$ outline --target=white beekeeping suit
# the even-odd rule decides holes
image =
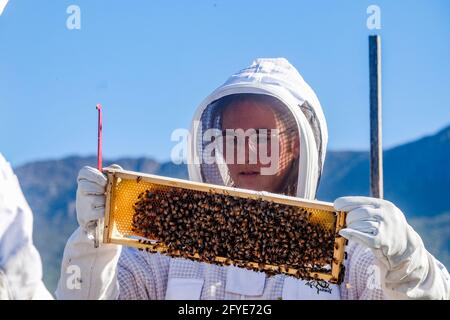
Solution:
[[[0,153],[0,300],[9,299],[7,300],[18,299],[22,300],[29,299],[52,299],[52,297],[45,287],[42,281],[42,266],[40,256],[33,244],[32,239],[33,218],[32,213],[23,195],[17,178],[10,165]]]
[[[80,225],[67,243],[62,263],[61,276],[56,294],[61,299],[326,299],[384,299],[388,298],[449,299],[449,277],[445,267],[426,251],[420,238],[408,224],[400,210],[387,201],[363,197],[346,197],[337,199],[334,204],[337,210],[348,210],[347,227],[341,234],[350,240],[347,248],[346,273],[342,285],[333,285],[327,290],[319,291],[304,281],[283,275],[272,276],[231,266],[224,267],[156,254],[152,254],[116,245],[103,244],[95,250],[91,237],[93,221],[104,217],[106,178],[95,169],[86,166],[78,173],[77,214]],[[298,197],[314,200],[324,161],[328,136],[326,123],[319,100],[297,71],[285,58],[275,59],[258,59],[248,67],[231,76],[228,81],[217,89],[201,103],[193,119],[188,160],[189,175],[191,180],[234,186],[226,166],[219,163],[207,164],[200,161],[205,151],[205,144],[202,138],[203,133],[210,128],[221,129],[221,102],[232,95],[241,94],[266,95],[279,101],[281,106],[277,112],[278,118],[295,126],[300,140],[299,161],[294,173],[293,189]],[[75,265],[81,272],[75,279],[70,270]],[[75,290],[73,282],[80,284]]]
[[[8,0],[0,0],[0,16],[1,16],[8,2]]]

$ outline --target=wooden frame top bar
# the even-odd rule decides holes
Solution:
[[[128,179],[135,178],[133,179],[139,178],[143,181],[154,183],[171,187],[179,187],[199,191],[221,193],[221,194],[254,199],[260,199],[268,201],[272,201],[283,204],[308,207],[308,208],[331,211],[335,211],[332,203],[315,200],[308,200],[295,197],[276,194],[263,191],[256,191],[204,183],[184,180],[175,178],[164,177],[151,174],[146,174],[132,171],[108,168],[106,168],[102,171],[107,174],[114,174],[115,177]]]

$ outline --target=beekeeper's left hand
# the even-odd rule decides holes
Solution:
[[[380,263],[381,271],[381,284],[387,296],[391,298],[411,298],[448,299],[450,295],[450,278],[444,266],[427,252],[420,237],[407,222],[403,212],[392,203],[381,199],[365,197],[342,197],[335,200],[334,205],[335,210],[348,212],[346,220],[347,227],[338,232],[344,237],[371,249]]]
[[[42,268],[40,256],[33,244],[32,239],[32,231],[33,223],[32,212],[22,192],[17,178],[10,165],[0,153],[0,277],[2,278],[0,282],[0,297],[12,299],[51,299],[52,297],[45,288],[41,280],[42,276]]]

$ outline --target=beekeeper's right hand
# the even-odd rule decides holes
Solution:
[[[100,243],[99,247],[95,249],[93,237],[96,222],[98,221],[98,228],[102,232],[105,210],[105,192],[107,181],[106,177],[97,169],[86,166],[81,169],[78,176],[78,186],[76,200],[76,208],[79,227],[68,240],[65,249],[61,269],[61,276],[55,293],[58,299],[118,299],[119,289],[117,278],[117,264],[121,251],[121,246],[117,245]],[[100,231],[100,240],[103,235]],[[115,164],[114,167],[121,168]]]

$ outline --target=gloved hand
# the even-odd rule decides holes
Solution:
[[[105,200],[105,196],[107,180],[105,176],[101,172],[94,168],[87,166],[81,169],[77,179],[78,185],[76,199],[76,205],[77,219],[79,224],[82,229],[87,231],[88,226],[90,222],[98,220],[104,217]]]
[[[105,212],[105,202],[106,198],[105,196],[107,180],[105,176],[101,172],[94,168],[86,166],[80,170],[77,181],[78,181],[76,204],[77,219],[80,227],[88,234],[89,238],[93,239],[96,225],[98,225],[100,232],[100,238],[102,235],[101,233],[103,229],[102,225]],[[119,169],[123,169],[118,165],[114,164],[110,166],[110,168]]]
[[[427,252],[420,237],[407,222],[405,216],[395,205],[388,201],[376,198],[362,197],[342,197],[335,200],[334,205],[335,210],[348,212],[346,220],[347,227],[338,232],[344,237],[371,249],[378,261],[382,277],[381,284],[387,296],[391,298],[411,298],[448,299],[450,295],[450,282],[448,273],[443,265]]]
[[[22,192],[19,182],[10,165],[0,153],[0,278],[0,296],[10,299],[53,299],[41,281],[42,275],[42,266],[40,256],[33,244],[32,239],[33,219],[31,210]]]
[[[116,299],[120,293],[117,280],[117,264],[121,251],[122,246],[111,244],[101,244],[95,249],[93,239],[96,223],[100,231],[100,239],[102,239],[102,234],[105,210],[105,195],[107,179],[101,172],[94,168],[86,166],[81,169],[78,176],[78,185],[76,203],[77,219],[80,226],[69,239],[66,245],[61,270],[61,275],[56,293],[58,299]],[[113,165],[114,168],[121,169],[118,165]]]

